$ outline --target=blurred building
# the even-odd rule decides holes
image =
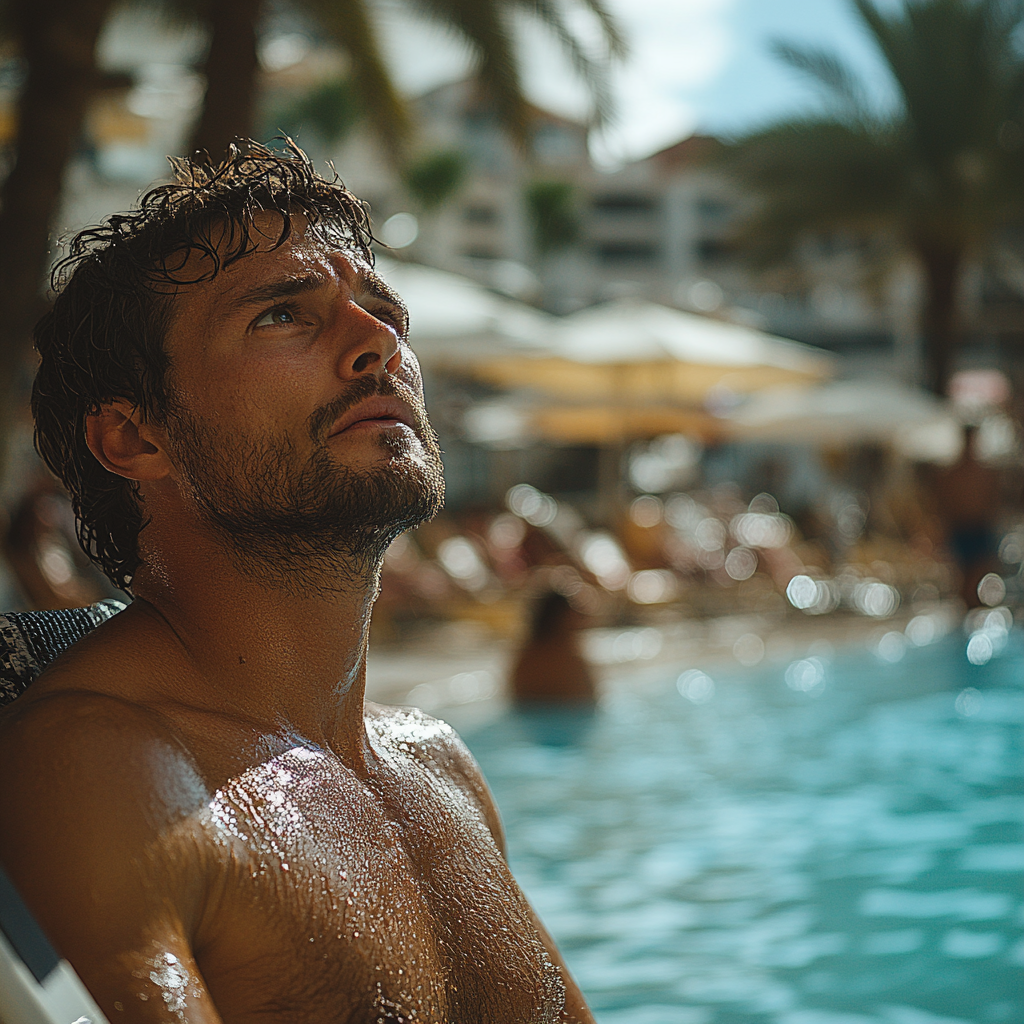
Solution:
[[[537,108],[530,110],[531,157],[512,143],[472,81],[451,82],[414,100],[417,140],[412,162],[448,161],[449,189],[441,182],[428,203],[388,159],[357,111],[341,102],[347,69],[343,55],[318,39],[308,26],[276,18],[262,41],[261,135],[290,130],[318,163],[331,158],[346,182],[371,204],[376,231],[408,258],[468,276],[489,287],[562,315],[607,299],[632,296],[762,327],[770,332],[842,353],[849,372],[884,372],[913,383],[918,360],[915,328],[921,289],[913,267],[896,264],[882,242],[874,248],[845,237],[810,240],[790,267],[768,273],[751,271],[731,244],[732,229],[749,204],[714,162],[724,143],[697,135],[611,172],[596,167],[588,154],[588,126]],[[166,154],[183,151],[202,99],[204,39],[198,29],[160,19],[154,7],[123,8],[110,21],[99,46],[106,84],[95,99],[79,154],[69,173],[60,223],[66,233],[134,201],[141,189],[166,174]],[[1007,226],[994,249],[967,273],[962,297],[969,337],[962,363],[1003,367],[1015,377],[1024,374],[1024,230]],[[11,138],[13,101],[22,72],[16,59],[0,65],[0,146]]]
[[[532,161],[510,142],[470,81],[446,84],[417,99],[415,106],[424,153],[446,151],[461,154],[466,164],[463,182],[438,209],[424,213],[361,134],[341,144],[331,155],[347,181],[373,204],[378,225],[399,212],[412,212],[419,220],[419,235],[406,249],[408,257],[470,276],[496,289],[562,314],[608,299],[630,295],[755,326],[843,354],[850,372],[884,372],[914,383],[918,375],[917,311],[922,294],[916,269],[897,260],[883,238],[876,243],[840,236],[809,240],[789,267],[756,272],[742,259],[731,239],[737,222],[750,205],[715,161],[725,144],[709,136],[691,136],[651,156],[609,172],[596,167],[589,157],[586,125],[534,108]],[[996,365],[1021,372],[1024,329],[1024,232],[1007,226],[996,249],[967,273],[962,298],[968,336],[962,355],[966,365]],[[538,216],[562,218],[563,235],[546,246]],[[563,204],[538,209],[536,197],[545,188]]]

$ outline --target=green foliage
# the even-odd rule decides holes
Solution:
[[[762,199],[761,211],[747,224],[747,240],[780,252],[809,230],[893,229],[912,245],[923,240],[948,247],[970,247],[985,238],[993,227],[1024,212],[1024,148],[1020,144],[1024,122],[1024,55],[1014,41],[1015,28],[1024,22],[1023,0],[905,0],[902,9],[884,16],[867,0],[852,0],[887,62],[898,88],[899,105],[891,112],[871,109],[859,82],[837,57],[819,51],[779,45],[775,52],[822,85],[828,108],[816,116],[780,122],[739,141],[725,156],[733,172]]]
[[[353,84],[348,78],[342,77],[320,83],[278,114],[272,127],[273,132],[282,131],[300,141],[305,131],[312,131],[326,144],[333,145],[345,138],[357,124],[363,115],[362,107]]]
[[[429,153],[407,164],[403,170],[402,175],[406,189],[423,210],[430,211],[439,207],[456,192],[464,179],[467,168],[467,160],[461,152],[445,150]]]
[[[532,224],[535,244],[540,254],[547,254],[567,247],[579,238],[581,222],[576,199],[576,190],[571,184],[561,181],[537,181],[528,186],[525,197]]]

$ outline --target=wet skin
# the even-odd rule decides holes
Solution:
[[[193,504],[165,432],[122,403],[110,403],[87,423],[90,448],[110,471],[138,481],[150,520],[139,543],[146,562],[135,578],[136,603],[65,654],[0,719],[0,858],[63,955],[76,967],[111,1021],[510,1022],[593,1021],[560,956],[506,868],[499,818],[474,760],[450,728],[418,712],[364,703],[366,634],[376,588],[374,573],[297,595],[245,571]],[[418,367],[405,342],[402,309],[374,287],[367,267],[300,234],[281,249],[249,256],[210,281],[181,290],[166,341],[175,384],[193,415],[215,424],[225,439],[251,431],[288,438],[299,461],[309,452],[306,419],[362,374],[388,374],[420,400]],[[327,443],[340,466],[413,473],[430,458],[415,414],[384,415],[369,405],[366,419],[342,418]],[[290,313],[274,304],[287,291]]]

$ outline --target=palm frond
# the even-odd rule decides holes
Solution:
[[[594,14],[600,24],[608,50],[609,57],[616,60],[623,59],[629,55],[630,50],[628,41],[617,20],[611,13],[602,0],[581,0],[582,4]]]
[[[497,108],[499,119],[518,141],[525,147],[528,127],[527,104],[522,89],[522,68],[515,44],[512,14],[518,9],[535,17],[553,32],[567,54],[575,71],[587,87],[594,101],[595,120],[601,123],[608,119],[612,109],[609,81],[609,63],[627,53],[625,39],[618,25],[603,0],[578,0],[598,21],[607,51],[606,57],[590,55],[566,19],[565,0],[409,0],[420,12],[443,27],[455,30],[470,45],[478,60],[478,75]]]
[[[477,75],[496,107],[499,120],[521,146],[526,147],[528,118],[527,106],[522,87],[520,63],[516,51],[508,4],[497,0],[411,0],[413,6],[428,18],[443,27],[456,32],[468,43],[477,61]]]
[[[774,55],[795,70],[805,75],[824,88],[832,98],[838,102],[838,112],[862,120],[868,120],[872,116],[862,84],[856,75],[836,54],[821,49],[775,40],[771,47]]]
[[[882,13],[872,0],[853,0],[855,7],[883,55],[899,87],[904,104],[908,130],[914,134],[918,150],[937,174],[948,174],[960,154],[992,148],[1001,122],[1014,115],[1012,95],[1019,94],[1022,61],[1019,46],[1013,38],[1024,20],[1023,0],[909,0],[892,13]]]
[[[613,113],[613,106],[608,72],[613,43],[617,50],[625,44],[618,34],[608,38],[606,25],[602,22],[609,53],[609,58],[599,59],[589,54],[567,24],[562,6],[557,0],[513,0],[519,7],[535,17],[548,27],[559,41],[567,55],[576,73],[588,87],[594,102],[594,120],[597,125],[606,124]]]
[[[309,0],[309,4],[321,25],[348,55],[351,62],[351,79],[357,88],[361,105],[382,142],[392,155],[399,157],[411,132],[411,120],[407,106],[397,89],[380,48],[376,30],[365,0]]]

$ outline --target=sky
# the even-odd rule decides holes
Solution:
[[[617,122],[594,141],[595,156],[605,164],[643,157],[696,131],[725,135],[740,133],[776,117],[814,106],[814,89],[771,55],[770,43],[776,38],[827,48],[843,56],[881,98],[891,89],[887,76],[848,0],[606,0],[631,42],[631,57],[614,72],[614,91],[618,109]],[[401,84],[413,93],[456,77],[467,66],[464,52],[437,30],[410,20],[396,0],[385,0],[385,36]],[[526,86],[533,101],[564,115],[580,114],[585,108],[585,97],[556,45],[537,25],[523,24],[521,34]],[[591,26],[583,11],[573,22],[584,36]],[[895,0],[875,0],[882,6],[891,6]]]

